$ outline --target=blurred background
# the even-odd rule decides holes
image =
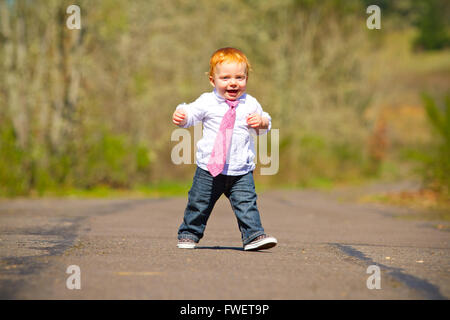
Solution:
[[[194,101],[201,93],[212,90],[206,75],[211,54],[220,47],[232,46],[245,51],[253,67],[247,89],[272,116],[272,128],[279,128],[279,170],[277,174],[264,176],[255,171],[258,188],[331,188],[343,185],[356,185],[374,181],[419,181],[422,189],[416,194],[447,202],[450,182],[450,2],[445,0],[282,0],[152,1],[101,0],[93,1],[35,0],[0,0],[0,197],[145,195],[187,195],[196,165],[174,165],[171,160],[171,151],[176,143],[171,141],[171,134],[176,128],[170,119],[178,103]],[[76,3],[81,9],[81,30],[70,30],[66,27],[67,7]],[[366,8],[373,3],[381,7],[381,30],[368,30]]]

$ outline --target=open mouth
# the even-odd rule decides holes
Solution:
[[[232,96],[233,96],[237,95],[238,91],[237,89],[233,89],[231,90],[227,90],[227,93]]]

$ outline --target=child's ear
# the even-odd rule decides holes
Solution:
[[[209,80],[211,85],[215,88],[215,84],[214,79],[212,76],[209,76]]]

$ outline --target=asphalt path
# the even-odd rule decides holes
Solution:
[[[293,191],[279,190],[258,193],[258,203],[263,225],[267,233],[276,237],[279,243],[275,248],[258,252],[243,251],[236,219],[225,196],[219,199],[211,215],[204,237],[195,250],[178,249],[176,237],[186,203],[186,197],[154,199],[21,199],[0,201],[0,299],[448,299],[450,295],[450,234],[447,228],[435,228],[444,222],[405,218],[411,215],[411,210],[379,205],[358,203],[340,193],[312,191]],[[79,273],[67,273],[68,266],[79,266]],[[79,282],[80,289],[69,287]]]

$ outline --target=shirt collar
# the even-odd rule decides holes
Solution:
[[[226,99],[222,97],[218,94],[216,89],[213,89],[213,92],[218,102],[225,102]],[[245,93],[240,97],[238,98],[239,102],[239,104],[244,103],[245,103],[247,94]]]

